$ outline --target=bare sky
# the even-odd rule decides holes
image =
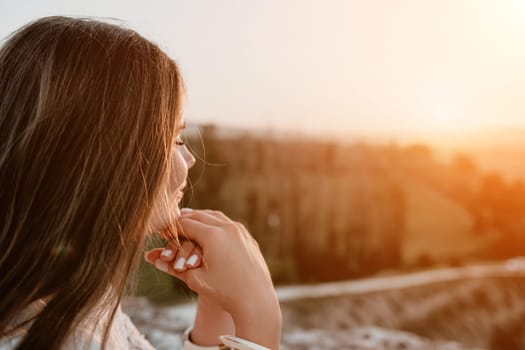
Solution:
[[[318,0],[314,1],[298,0],[202,0],[153,0],[149,1],[55,0],[0,0],[0,34],[2,38],[25,22],[46,15],[83,15],[121,18],[130,26],[160,44],[180,64],[187,88],[186,118],[191,122],[214,122],[220,125],[339,133],[396,134],[475,131],[488,129],[525,128],[525,0]]]

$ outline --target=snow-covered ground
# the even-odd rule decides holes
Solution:
[[[372,349],[500,349],[511,350],[525,348],[525,326],[521,326],[525,317],[525,262],[519,258],[503,264],[441,269],[396,276],[379,277],[359,280],[303,286],[281,287],[277,289],[283,312],[283,330],[282,349],[353,349],[357,350]],[[159,350],[181,348],[181,333],[192,323],[195,313],[194,303],[167,307],[152,306],[145,298],[127,298],[122,305],[140,329]]]

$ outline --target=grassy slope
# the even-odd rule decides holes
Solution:
[[[406,202],[406,223],[403,251],[403,260],[410,265],[418,260],[421,256],[425,255],[434,259],[448,259],[458,256],[465,256],[474,251],[486,243],[474,237],[472,230],[472,217],[460,204],[427,185],[412,179],[406,179],[403,184]]]

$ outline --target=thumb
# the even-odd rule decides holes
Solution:
[[[160,259],[160,255],[164,248],[155,248],[145,253],[144,257],[146,261],[152,265],[159,270],[172,276],[173,276],[187,284],[187,279],[188,275],[187,275],[186,271],[178,271],[174,269],[171,263]]]

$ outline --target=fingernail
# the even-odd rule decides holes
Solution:
[[[161,254],[162,257],[167,257],[171,256],[172,252],[172,250],[168,249],[164,249]]]
[[[181,212],[190,212],[194,210],[190,208],[189,208],[183,208],[182,207]]]
[[[196,263],[198,259],[198,255],[194,254],[190,256],[187,261],[186,264],[192,267],[195,266]]]
[[[164,272],[168,272],[168,266],[167,262],[159,259],[158,258],[155,262],[155,267],[160,270]]]
[[[183,256],[176,261],[176,262],[173,267],[177,270],[183,270],[186,260]]]

